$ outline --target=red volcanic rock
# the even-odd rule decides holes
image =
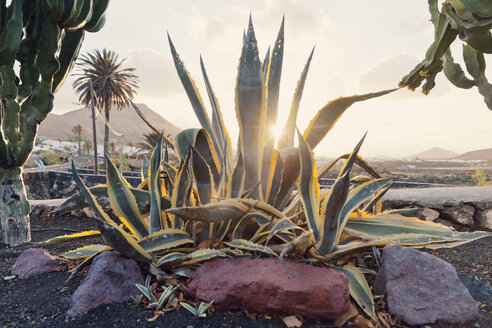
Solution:
[[[257,313],[266,313],[297,314],[309,319],[317,320],[334,319],[349,310],[349,297],[348,280],[343,274],[328,268],[318,267],[293,261],[294,260],[285,259],[285,267],[275,258],[252,259],[248,258],[229,258],[227,259],[217,259],[204,263],[197,271],[188,288],[188,293],[199,301],[209,302],[214,300],[214,304],[217,309],[243,309]]]
[[[21,254],[14,264],[11,269],[11,273],[16,275],[20,278],[23,279],[44,273],[63,269],[63,267],[56,258],[43,249],[39,248],[32,248],[28,249]]]
[[[404,321],[411,325],[421,325],[430,323],[441,322],[453,325],[462,325],[474,321],[478,316],[478,311],[475,305],[475,301],[470,294],[467,288],[462,284],[457,275],[454,266],[432,255],[394,244],[389,244],[384,247],[383,254],[383,262],[375,283],[375,293],[379,295],[386,293],[389,312],[394,315],[400,315]]]

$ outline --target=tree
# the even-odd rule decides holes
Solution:
[[[81,156],[82,154],[82,148],[81,144],[83,139],[82,135],[83,131],[84,131],[82,126],[79,124],[77,125],[76,125],[72,128],[72,132],[75,136],[75,141],[78,142],[78,156]]]
[[[104,140],[104,153],[108,152],[110,110],[114,107],[120,110],[124,107],[129,106],[137,88],[138,78],[134,73],[135,68],[123,68],[124,59],[119,62],[118,55],[113,51],[104,49],[101,51],[96,49],[92,52],[81,56],[79,60],[78,65],[80,72],[74,75],[79,77],[74,81],[73,86],[75,90],[79,95],[80,102],[86,105],[91,105],[95,99],[95,104],[100,111],[104,111],[106,122]],[[106,169],[106,163],[104,163],[104,169]]]
[[[45,1],[1,0],[0,6],[0,154],[0,241],[14,247],[31,240],[29,218],[30,206],[28,201],[22,176],[23,167],[32,152],[39,124],[46,118],[53,108],[54,94],[58,91],[69,74],[78,55],[86,31],[95,33],[101,29],[105,21],[105,11],[110,0],[90,1]],[[77,3],[84,4],[81,8]]]

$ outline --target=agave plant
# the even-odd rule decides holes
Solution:
[[[108,246],[90,245],[75,251],[79,255],[84,254],[88,259],[110,247],[135,260],[150,264],[155,272],[193,266],[198,263],[215,257],[240,256],[249,253],[304,259],[313,258],[324,263],[348,253],[392,243],[418,247],[449,247],[491,234],[483,232],[457,234],[445,226],[404,216],[410,211],[381,211],[380,200],[391,184],[390,179],[383,179],[358,155],[364,137],[351,153],[342,156],[323,168],[322,172],[329,170],[339,159],[346,159],[333,186],[321,196],[313,150],[327,134],[347,108],[357,102],[389,94],[392,90],[341,98],[328,102],[316,115],[303,133],[297,132],[299,146],[294,147],[297,114],[313,52],[309,56],[297,86],[287,122],[278,143],[267,133],[269,125],[276,124],[284,41],[283,21],[273,51],[260,61],[253,25],[250,19],[240,58],[236,88],[236,112],[240,131],[237,150],[234,157],[231,141],[223,120],[218,101],[211,86],[202,59],[200,63],[212,110],[210,119],[198,90],[180,58],[170,38],[169,42],[176,69],[202,128],[184,130],[171,140],[162,133],[148,163],[143,164],[142,182],[138,188],[132,188],[107,157],[107,184],[88,189],[72,164],[74,178],[80,191],[62,204],[57,211],[73,210],[89,205],[96,214],[99,230],[75,235],[57,237],[49,242],[58,242],[102,234]],[[360,272],[353,268],[340,268],[350,279],[352,296],[361,302],[369,315],[375,317],[370,290]],[[179,167],[169,164],[167,147],[173,147],[180,159]],[[350,172],[355,163],[373,177],[351,177]],[[99,204],[109,205],[122,224],[112,219]],[[154,131],[159,130],[145,120]],[[138,107],[133,106],[145,121]]]

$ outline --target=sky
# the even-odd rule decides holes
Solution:
[[[81,53],[104,48],[116,51],[129,67],[134,67],[140,79],[140,88],[134,102],[144,103],[180,128],[198,127],[199,125],[174,68],[166,36],[168,32],[198,87],[206,105],[210,109],[200,71],[199,56],[203,56],[207,72],[220,103],[226,125],[235,143],[238,131],[234,107],[234,90],[243,33],[251,13],[260,51],[260,58],[263,58],[269,45],[274,44],[283,15],[285,15],[285,50],[280,91],[279,126],[286,120],[297,81],[312,47],[316,46],[299,111],[298,126],[302,132],[319,109],[334,98],[393,88],[424,56],[433,39],[433,27],[429,20],[427,1],[387,0],[370,1],[364,0],[207,0],[147,0],[143,1],[113,0],[108,7],[106,27],[96,33],[86,33]],[[465,90],[454,88],[442,74],[437,80],[437,85],[427,97],[419,91],[400,90],[388,96],[358,103],[349,108],[334,128],[315,150],[315,155],[334,157],[351,151],[363,134],[369,132],[360,154],[369,157],[381,156],[404,157],[435,147],[441,147],[458,153],[492,147],[492,111],[488,110],[476,88]],[[54,113],[60,114],[80,107],[72,90],[73,77],[69,77],[55,98]],[[461,59],[460,44],[453,47],[455,59]],[[113,127],[119,132],[125,127]]]

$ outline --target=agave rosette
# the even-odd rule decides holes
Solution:
[[[107,185],[87,188],[73,166],[73,173],[80,191],[62,204],[57,211],[71,210],[89,205],[96,212],[101,234],[110,247],[131,258],[169,269],[192,265],[215,257],[240,256],[246,253],[295,257],[313,257],[324,262],[351,252],[392,243],[418,247],[445,247],[467,242],[491,234],[486,232],[457,233],[444,226],[388,212],[381,212],[381,198],[390,186],[392,180],[380,177],[358,154],[363,142],[363,137],[352,153],[341,156],[320,171],[326,172],[340,159],[346,159],[335,182],[325,194],[321,195],[313,150],[352,104],[388,94],[391,90],[339,98],[329,102],[317,113],[303,133],[297,132],[299,145],[294,147],[297,115],[313,52],[309,56],[297,85],[287,121],[276,147],[268,128],[276,123],[284,44],[284,25],[283,21],[273,49],[260,61],[253,25],[250,20],[244,39],[238,70],[236,86],[236,114],[240,131],[237,150],[234,155],[231,141],[222,116],[218,100],[212,88],[202,58],[200,64],[212,111],[211,119],[196,86],[181,60],[170,38],[169,42],[176,69],[202,128],[184,130],[171,140],[162,135],[148,162],[144,161],[141,185],[132,189],[108,158]],[[373,178],[355,179],[359,183],[355,184],[349,173],[356,163]],[[171,166],[167,157],[168,147],[172,147],[180,159],[178,167]],[[108,204],[121,222],[121,227],[106,214],[98,202]],[[134,104],[136,110],[153,130],[158,131],[142,114]],[[92,246],[94,254],[103,250],[102,245]],[[82,253],[90,257],[91,245]],[[350,269],[353,277],[361,278]],[[369,288],[363,288],[366,294],[370,294]],[[166,143],[164,158],[161,151]],[[63,235],[63,241],[71,239]]]

